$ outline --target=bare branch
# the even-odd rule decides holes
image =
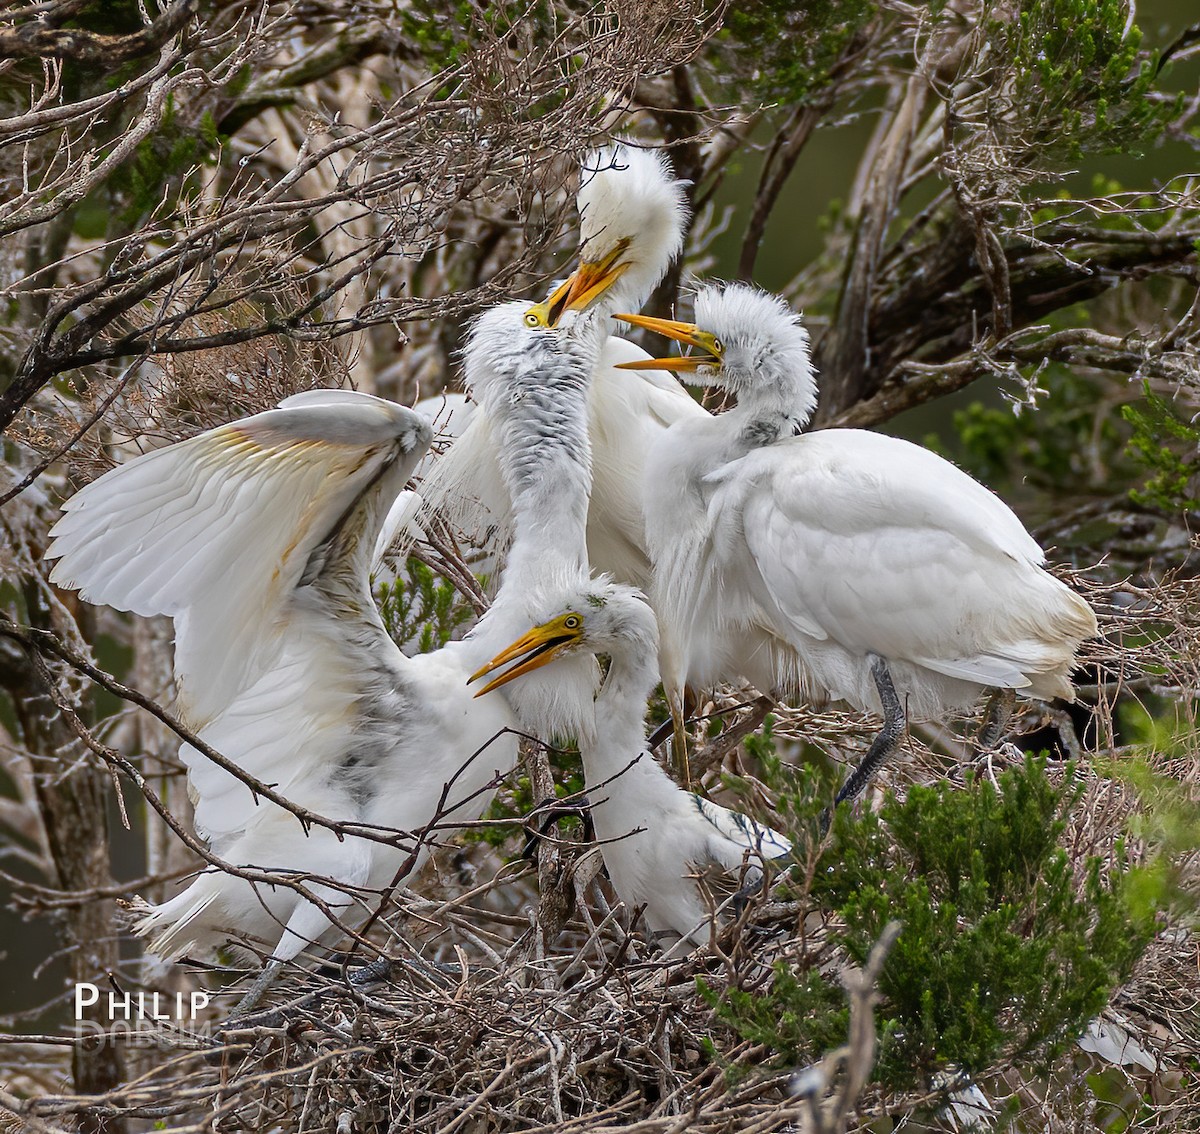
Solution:
[[[72,16],[78,4],[52,5],[48,16],[0,30],[0,60],[50,56],[65,58],[110,70],[156,50],[179,31],[198,12],[199,0],[176,0],[148,26],[139,32],[122,35],[102,34],[78,28],[65,29],[47,26]]]

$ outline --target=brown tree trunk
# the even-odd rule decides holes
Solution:
[[[64,720],[31,661],[26,656],[14,700],[24,747],[44,760],[34,781],[47,841],[57,872],[57,884],[63,891],[82,892],[112,886],[107,809],[108,780]],[[69,979],[72,984],[87,982],[104,987],[119,961],[112,900],[96,899],[67,909],[61,916],[60,930],[69,960]],[[97,1036],[87,1036],[74,1048],[72,1063],[75,1091],[84,1095],[102,1094],[121,1084],[125,1078],[123,1054],[115,1044]],[[123,1134],[127,1126],[122,1119],[85,1112],[78,1127],[85,1134]],[[28,587],[26,594],[31,625],[50,629],[50,617],[36,588]],[[84,1018],[103,1026],[108,1024],[106,995],[102,994],[97,1004],[84,1010]]]

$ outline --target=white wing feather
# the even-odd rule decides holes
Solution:
[[[74,499],[55,533],[58,580],[83,587],[96,599],[142,612],[172,614],[177,626],[177,670],[204,740],[259,782],[319,816],[416,833],[434,817],[443,794],[454,820],[475,819],[488,802],[487,782],[515,760],[514,717],[503,698],[474,702],[464,680],[478,662],[460,646],[425,657],[406,659],[388,637],[368,590],[367,571],[379,531],[398,514],[388,509],[432,437],[429,424],[412,411],[351,392],[319,391],[289,399],[283,408],[211,432],[116,469]],[[295,871],[328,906],[346,915],[365,887],[388,885],[410,850],[303,826],[293,814],[260,796],[240,778],[184,744],[197,829],[220,857],[240,867]],[[327,916],[290,889],[210,871],[142,919],[138,928],[166,956],[220,943],[230,928],[273,943],[275,957],[288,958],[330,929]]]
[[[694,795],[695,807],[700,817],[712,827],[716,837],[709,856],[730,871],[739,869],[746,854],[766,860],[783,859],[791,854],[792,844],[785,836],[741,813],[716,804],[698,795]]]
[[[992,493],[947,462],[917,446],[883,435],[853,429],[811,433],[753,452],[709,475],[715,575],[754,595],[765,623],[792,637],[818,686],[861,707],[874,707],[875,697],[863,659],[869,652],[882,655],[903,675],[920,668],[959,682],[1030,690],[1037,696],[1070,695],[1064,673],[1080,640],[1095,633],[1094,614],[1076,594],[1041,568],[1043,553],[1012,512]],[[916,702],[909,707],[916,715],[937,711],[949,690],[926,683],[929,705]]]
[[[316,618],[290,624],[273,664],[203,729],[203,739],[257,779],[278,791],[293,803],[332,818],[342,819],[357,815],[350,777],[345,776],[344,762],[356,749],[357,706],[363,677],[354,667],[362,659],[341,648],[338,636],[327,632]],[[225,856],[231,841],[267,810],[246,784],[185,744],[179,752],[188,768],[197,830],[208,837],[215,852]],[[395,648],[384,634],[376,640],[379,649]]]
[[[176,667],[185,709],[195,724],[208,719],[252,679],[272,646],[273,627],[283,601],[304,576],[311,553],[363,491],[396,456],[397,448],[417,444],[411,412],[380,399],[345,391],[314,391],[288,399],[285,406],[148,454],[110,471],[68,500],[46,556],[58,560],[50,578],[58,585],[78,589],[86,600],[145,615],[166,614],[176,618]]]
[[[631,763],[619,747],[607,745],[581,748],[588,784],[608,782],[593,795],[591,811],[602,854],[615,890],[630,909],[644,905],[648,927],[666,943],[694,947],[707,940],[711,909],[696,879],[698,873],[718,906],[738,888],[761,878],[763,860],[778,860],[791,853],[791,844],[784,836],[742,814],[726,809],[679,787],[647,751]]]

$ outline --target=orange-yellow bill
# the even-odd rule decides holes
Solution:
[[[522,675],[551,662],[579,638],[579,615],[565,615],[534,628],[499,653],[487,664],[471,675],[467,683],[471,684],[511,662],[517,662],[511,668],[500,674],[475,693],[475,697],[482,696]]]
[[[701,331],[692,323],[631,314],[616,314],[614,318],[652,331],[691,347],[698,348],[701,353],[652,359],[616,364],[617,368],[635,370],[659,369],[690,372],[719,363],[719,356],[714,348],[715,339],[711,334]]]
[[[568,287],[561,310],[584,310],[609,289],[624,273],[630,265],[621,258],[628,249],[629,243],[628,239],[619,241],[609,253],[597,261],[581,260],[579,266],[567,281]]]
[[[530,308],[528,314],[534,314],[543,326],[555,327],[567,310],[585,310],[616,283],[630,266],[629,262],[622,259],[629,246],[629,239],[618,241],[614,248],[601,259],[592,261],[582,260],[577,268],[545,301]]]

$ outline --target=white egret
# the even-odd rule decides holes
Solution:
[[[702,288],[695,297],[695,324],[623,314],[620,318],[690,345],[695,353],[654,363],[737,394],[737,407],[715,418],[677,422],[647,460],[646,521],[655,573],[652,595],[664,637],[663,678],[669,689],[744,676],[764,690],[796,690],[810,700],[837,699],[884,716],[885,727],[837,798],[853,798],[902,739],[907,716],[928,717],[973,703],[984,689],[1012,690],[1036,698],[1074,697],[1070,674],[1080,642],[1098,633],[1094,613],[1082,598],[1044,569],[1045,554],[1005,503],[952,464],[909,442],[869,431],[834,429],[791,436],[809,417],[817,398],[804,329],[784,301],[743,285]]]
[[[594,716],[578,737],[594,829],[606,867],[617,894],[631,910],[643,905],[650,930],[665,948],[698,946],[708,940],[707,928],[720,895],[761,882],[763,861],[788,857],[792,847],[786,837],[738,812],[721,807],[676,785],[645,746],[644,718],[646,702],[658,680],[656,659],[658,638],[655,616],[642,593],[600,578],[581,589],[551,594],[536,604],[545,614],[552,614],[503,651],[475,675],[475,680],[510,665],[480,690],[482,694],[499,687],[516,688],[530,671],[579,652],[607,655],[611,662],[594,705]]]
[[[338,822],[420,832],[442,812],[455,824],[478,818],[490,797],[489,782],[515,760],[517,724],[550,734],[573,730],[598,680],[594,660],[581,654],[551,682],[534,680],[510,692],[521,718],[501,699],[475,702],[466,686],[468,676],[530,622],[524,599],[535,584],[565,585],[587,575],[584,533],[589,475],[584,393],[601,337],[587,316],[553,330],[526,324],[524,303],[485,312],[472,332],[466,364],[502,435],[499,458],[513,495],[517,534],[498,598],[471,635],[434,653],[408,658],[388,638],[370,594],[368,572],[380,524],[433,435],[426,419],[388,401],[344,391],[316,391],[286,399],[278,409],[222,427],[120,466],[75,494],[53,532],[54,582],[79,589],[86,599],[145,615],[167,614],[175,618],[177,682],[182,713],[204,740],[294,803]],[[408,850],[319,828],[306,832],[286,809],[258,798],[242,781],[183,746],[199,829],[219,857],[237,866],[290,872],[337,915],[357,920],[360,892],[390,886]],[[213,871],[150,913],[139,926],[155,951],[170,957],[220,944],[231,930],[276,942],[260,990],[284,962],[330,931],[329,916],[294,890]]]
[[[528,314],[529,323],[553,325],[567,312],[587,309],[600,318],[616,310],[640,308],[680,250],[687,211],[682,184],[674,180],[664,156],[618,144],[599,149],[584,162],[578,199],[581,238],[580,265],[574,274]],[[588,551],[592,567],[633,585],[649,584],[642,504],[643,462],[668,427],[676,420],[709,417],[678,382],[661,372],[617,368],[651,356],[622,338],[608,337],[594,369],[588,400],[593,482],[588,518]],[[421,491],[428,506],[445,508],[453,523],[470,531],[507,530],[512,505],[496,472],[497,441],[489,411],[476,409],[447,453],[437,460]]]

